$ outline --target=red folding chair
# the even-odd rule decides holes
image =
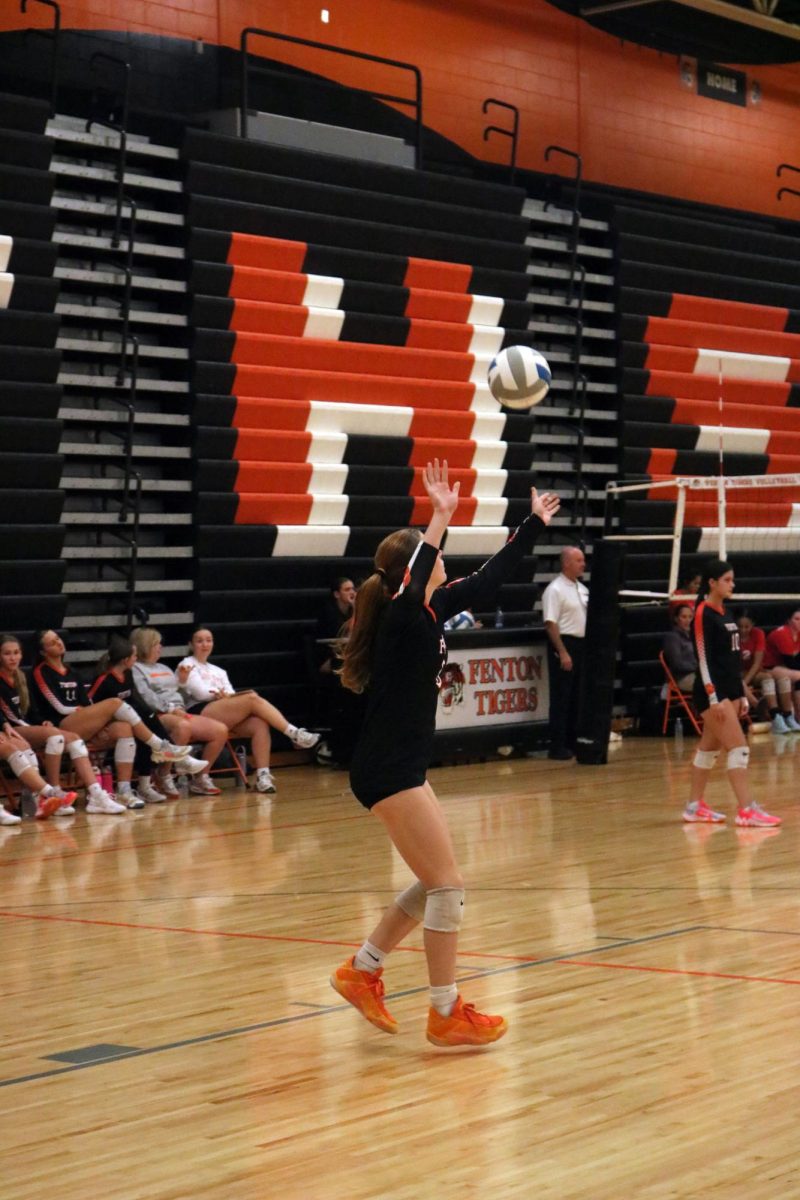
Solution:
[[[232,765],[228,766],[214,767],[210,768],[208,774],[211,775],[222,773],[234,772],[238,775],[241,786],[247,789],[248,785],[247,776],[240,763],[232,739],[228,738],[226,741],[226,746],[229,753]],[[236,737],[236,741],[240,742],[248,739]]]
[[[666,662],[663,650],[659,654],[659,660],[663,669],[666,681],[667,693],[665,699],[662,726],[662,735],[666,733],[670,715],[676,708],[683,709],[698,735],[702,735],[702,728],[690,694],[682,691],[678,685]]]

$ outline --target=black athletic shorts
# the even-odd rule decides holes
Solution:
[[[422,786],[426,779],[426,772],[414,774],[410,773],[403,776],[397,776],[393,779],[384,777],[378,789],[368,784],[364,785],[357,779],[350,778],[351,788],[359,803],[369,811],[380,801],[405,790]]]

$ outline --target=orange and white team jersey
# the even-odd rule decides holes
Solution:
[[[701,711],[725,699],[736,700],[744,694],[741,677],[739,632],[736,621],[722,608],[718,608],[705,600],[697,604],[693,618],[692,633],[698,664],[698,670],[694,686],[694,700]]]

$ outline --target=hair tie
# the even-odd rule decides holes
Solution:
[[[385,582],[387,577],[385,569],[380,568],[376,568],[376,572],[380,577]]]

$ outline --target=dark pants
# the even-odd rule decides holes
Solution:
[[[562,641],[573,662],[572,670],[566,671],[561,667],[558,655],[548,640],[548,653],[550,701],[549,715],[550,751],[575,750],[579,692],[583,665],[584,639],[568,635],[562,635]]]

